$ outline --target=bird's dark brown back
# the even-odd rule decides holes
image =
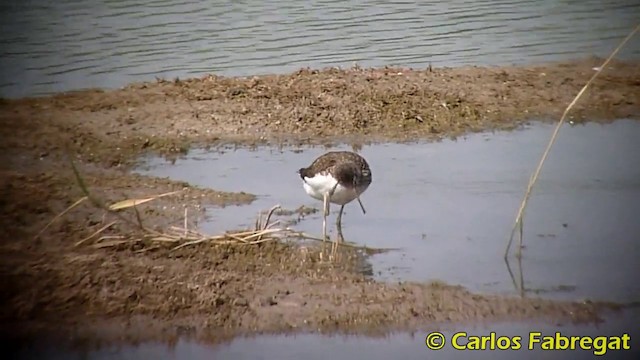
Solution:
[[[316,174],[321,173],[332,173],[337,180],[342,184],[349,187],[365,185],[369,185],[372,180],[372,176],[370,168],[366,160],[361,156],[353,152],[347,151],[332,151],[324,154],[314,160],[309,167],[300,169],[299,173],[301,177],[312,177]]]

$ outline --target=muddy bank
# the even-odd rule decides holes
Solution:
[[[334,141],[333,136],[361,142],[383,139],[398,140],[455,136],[470,131],[513,128],[530,119],[556,120],[601,61],[593,58],[581,62],[517,68],[398,69],[302,70],[293,74],[240,79],[209,77],[131,85],[116,91],[89,90],[49,97],[1,101],[0,118],[2,241],[1,245],[1,317],[4,334],[33,334],[35,330],[64,329],[92,335],[106,331],[98,325],[103,321],[117,323],[115,334],[123,334],[121,319],[154,319],[154,327],[131,324],[129,335],[136,339],[161,338],[186,329],[204,338],[208,334],[304,330],[373,332],[388,329],[409,329],[445,321],[515,320],[543,318],[555,321],[594,321],[609,304],[560,302],[479,295],[445,284],[383,284],[374,282],[356,271],[363,257],[347,249],[338,263],[322,262],[317,247],[271,242],[248,246],[199,244],[172,252],[169,247],[137,240],[96,248],[94,240],[78,243],[118,218],[85,201],[56,221],[39,236],[35,237],[52,218],[83,196],[64,154],[68,148],[92,194],[108,203],[124,199],[181,190],[176,194],[139,206],[141,226],[158,231],[183,222],[186,207],[192,226],[201,218],[204,206],[234,206],[253,201],[253,194],[227,193],[162,179],[133,175],[126,169],[143,152],[181,153],[194,144],[214,145],[232,142],[243,145],[286,142],[302,143]],[[580,101],[573,113],[575,122],[585,119],[606,121],[621,117],[637,118],[640,108],[640,65],[614,62]],[[136,237],[138,223],[116,222],[100,235]],[[229,230],[222,223],[219,232]]]
[[[211,145],[232,142],[248,145],[269,142],[312,143],[332,141],[341,136],[357,141],[381,139],[404,140],[418,138],[438,138],[491,129],[510,129],[529,119],[557,120],[567,106],[592,75],[602,59],[594,59],[529,67],[401,69],[353,69],[301,70],[293,74],[238,78],[227,78],[210,75],[202,78],[162,80],[152,83],[138,83],[113,91],[87,90],[40,98],[4,100],[0,106],[3,146],[10,149],[37,147],[42,155],[58,152],[65,143],[83,160],[96,160],[113,165],[126,162],[143,150],[157,150],[168,154],[185,152],[194,142]],[[574,120],[608,120],[624,117],[637,117],[640,106],[640,64],[613,61],[576,105],[570,116]]]

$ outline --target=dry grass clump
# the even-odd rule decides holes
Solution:
[[[295,230],[290,227],[278,227],[280,220],[271,221],[274,213],[283,212],[281,205],[275,205],[267,211],[261,211],[258,215],[253,228],[230,231],[215,235],[204,234],[196,229],[189,227],[189,216],[187,206],[184,211],[184,222],[182,226],[169,226],[165,229],[159,230],[149,228],[143,224],[141,212],[138,210],[138,206],[161,198],[178,194],[184,190],[173,191],[141,198],[135,198],[127,199],[108,204],[91,194],[78,170],[73,162],[70,162],[78,184],[85,195],[57,215],[35,235],[35,239],[45,232],[47,228],[74,208],[88,201],[99,211],[103,212],[103,225],[97,230],[75,243],[75,246],[87,245],[94,248],[118,247],[123,245],[142,244],[143,248],[137,251],[141,252],[168,246],[174,251],[189,246],[206,243],[218,245],[255,245],[269,241],[281,241],[295,239],[322,241],[324,239]],[[369,251],[377,250],[341,242],[341,246],[364,249]],[[118,227],[117,234],[104,234],[109,229],[114,228],[116,224],[130,225]],[[112,215],[116,219],[106,223],[107,215]],[[131,210],[128,214],[125,210]]]

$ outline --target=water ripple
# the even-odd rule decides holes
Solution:
[[[301,2],[206,0],[187,2],[171,0],[108,0],[63,0],[55,2],[32,0],[28,4],[12,1],[0,3],[1,30],[0,35],[0,96],[11,97],[42,94],[92,86],[112,88],[131,81],[152,80],[154,76],[181,77],[215,71],[223,75],[247,75],[290,71],[298,67],[350,66],[353,60],[364,66],[398,65],[415,67],[436,66],[493,65],[550,61],[594,55],[605,56],[631,29],[640,16],[640,3],[623,0],[603,1],[525,1],[521,0],[481,1],[458,0],[433,2],[362,0],[320,0]],[[639,57],[640,48],[636,39],[618,54],[620,58]]]

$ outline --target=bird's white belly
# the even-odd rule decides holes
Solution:
[[[331,175],[326,175],[316,174],[313,178],[306,177],[303,186],[308,195],[318,200],[322,201],[325,193],[330,193],[332,189],[336,186],[333,196],[331,196],[330,201],[335,204],[342,205],[346,204],[354,200],[358,196],[357,192],[352,189],[349,189],[340,185],[335,186],[337,182]]]

